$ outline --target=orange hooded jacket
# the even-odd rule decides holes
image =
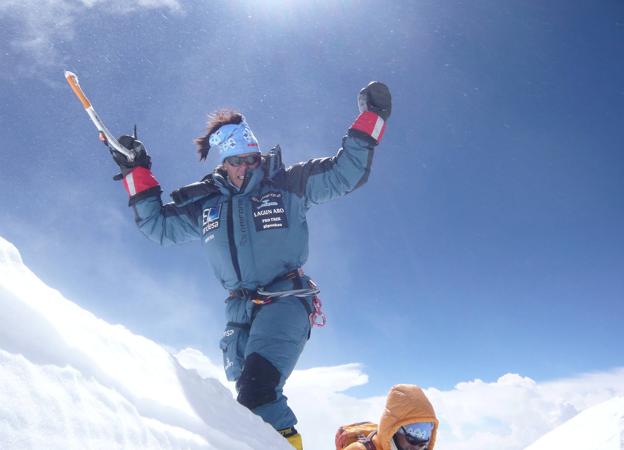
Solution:
[[[435,415],[434,409],[422,390],[418,386],[403,384],[399,384],[392,387],[388,395],[384,411],[379,422],[378,431],[373,437],[372,440],[376,450],[391,450],[391,439],[400,426],[416,422],[432,422],[434,425],[431,440],[427,450],[433,450],[435,445],[438,427],[439,422]],[[358,442],[354,442],[343,450],[366,450],[365,446]]]

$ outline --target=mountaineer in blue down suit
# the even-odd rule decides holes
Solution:
[[[225,372],[229,380],[236,381],[237,401],[250,409],[279,431],[295,448],[302,449],[302,438],[293,426],[298,422],[283,393],[284,382],[290,376],[310,334],[311,327],[319,310],[316,285],[301,271],[308,255],[308,234],[306,213],[310,207],[349,193],[367,181],[375,147],[381,138],[391,111],[391,98],[388,88],[381,82],[373,82],[360,91],[358,99],[360,114],[343,139],[342,147],[335,156],[307,161],[284,168],[278,147],[262,156],[257,140],[241,114],[230,110],[221,110],[210,115],[206,135],[196,139],[201,160],[205,159],[210,149],[218,149],[222,164],[201,181],[172,192],[173,203],[162,204],[161,189],[151,172],[151,160],[142,143],[131,136],[120,136],[119,142],[137,155],[132,162],[116,151],[110,150],[120,169],[138,227],[149,239],[166,246],[200,239],[207,253],[215,274],[229,294],[226,303],[226,329],[220,344],[223,351]]]

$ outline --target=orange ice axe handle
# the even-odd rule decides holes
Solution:
[[[104,141],[109,147],[122,154],[131,162],[134,160],[135,156],[134,152],[121,145],[106,127],[101,119],[96,112],[80,86],[78,81],[78,77],[73,73],[69,71],[65,71],[65,77],[72,90],[78,98],[87,113],[99,132],[100,136],[100,140]]]

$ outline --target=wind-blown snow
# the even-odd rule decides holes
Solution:
[[[573,418],[542,437],[533,444],[524,450],[552,450],[556,449],[569,450],[624,450],[624,397],[620,396],[584,410]]]
[[[202,378],[194,371],[183,368],[177,359],[160,346],[119,326],[110,325],[65,299],[60,293],[44,284],[23,263],[18,251],[12,244],[0,237],[0,447],[4,449],[216,449],[221,450],[264,449],[293,450],[269,425],[235,402],[230,391],[214,378]]]

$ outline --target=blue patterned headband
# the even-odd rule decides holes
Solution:
[[[239,124],[229,124],[221,126],[218,130],[211,134],[209,138],[210,147],[218,147],[222,163],[227,157],[249,153],[259,152],[259,148],[258,141],[246,122],[244,121]]]

